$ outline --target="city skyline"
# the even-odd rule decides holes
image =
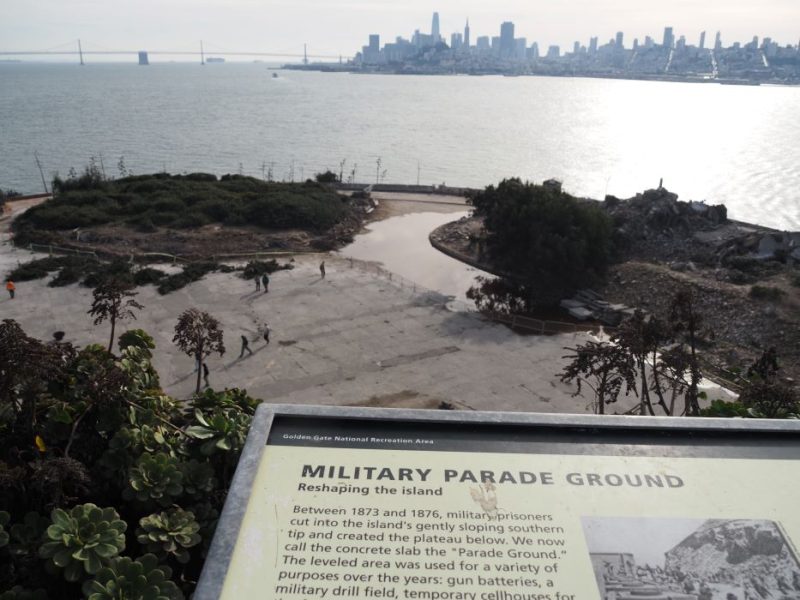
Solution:
[[[462,32],[469,17],[473,45],[479,36],[496,35],[501,21],[515,22],[517,36],[538,41],[543,48],[555,44],[566,50],[577,40],[586,45],[591,37],[598,36],[602,45],[623,30],[627,44],[635,38],[659,34],[666,23],[695,44],[704,29],[711,40],[718,29],[727,42],[748,42],[754,35],[772,37],[779,45],[796,44],[800,38],[800,4],[794,0],[766,0],[757,6],[743,0],[711,1],[699,6],[678,0],[654,3],[640,0],[611,0],[599,3],[586,0],[567,0],[556,6],[533,6],[521,0],[509,0],[491,4],[469,0],[442,0],[434,3],[411,0],[399,5],[388,0],[350,0],[346,1],[300,0],[257,3],[252,0],[142,0],[136,4],[90,0],[65,3],[54,0],[5,0],[0,7],[0,50],[42,50],[80,38],[97,48],[154,50],[160,48],[180,50],[194,49],[200,39],[207,40],[212,51],[225,49],[298,53],[307,42],[310,53],[352,56],[369,33],[379,34],[384,41],[407,35],[415,29],[430,31],[430,15],[436,10],[440,16],[440,31],[449,43],[452,32]]]

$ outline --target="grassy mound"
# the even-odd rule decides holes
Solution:
[[[267,229],[303,229],[313,231],[326,231],[345,218],[350,210],[345,201],[328,187],[315,182],[297,183],[269,183],[250,177],[235,175],[227,175],[218,180],[216,176],[207,174],[171,175],[165,173],[129,177],[113,180],[84,176],[54,181],[55,199],[28,210],[14,222],[15,231],[22,234],[33,230],[60,231],[110,224],[124,225],[146,233],[160,227],[183,229],[194,228],[213,223],[234,226],[251,225]]]

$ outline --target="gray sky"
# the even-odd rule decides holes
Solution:
[[[673,26],[677,36],[683,34],[694,44],[704,28],[712,41],[715,32],[721,29],[725,45],[737,41],[749,41],[753,35],[772,37],[781,44],[797,44],[800,37],[800,0],[436,0],[432,2],[417,0],[0,0],[0,50],[47,49],[81,38],[88,49],[194,50],[202,38],[210,51],[235,50],[302,53],[302,44],[308,41],[310,53],[351,56],[366,42],[369,33],[381,33],[383,43],[399,35],[409,37],[415,28],[429,33],[432,11],[439,10],[443,35],[463,28],[466,17],[470,19],[473,39],[479,35],[499,35],[500,21],[515,21],[517,35],[544,46],[555,44],[570,48],[575,39],[587,44],[589,36],[598,35],[603,43],[619,31],[625,31],[625,45],[629,47],[634,37],[650,35],[660,41],[665,24]]]

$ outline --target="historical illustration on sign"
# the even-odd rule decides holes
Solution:
[[[582,522],[593,568],[602,600],[627,600],[646,597],[650,600],[752,600],[800,598],[800,563],[779,524],[769,520],[731,519],[600,518],[587,516]]]

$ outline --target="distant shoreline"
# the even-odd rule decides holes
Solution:
[[[474,77],[499,76],[512,78],[527,77],[546,77],[600,79],[634,81],[651,81],[673,83],[695,83],[744,86],[778,86],[795,87],[800,86],[800,81],[794,82],[775,80],[758,81],[743,79],[701,78],[679,76],[651,75],[644,74],[635,76],[619,74],[565,73],[513,73],[501,71],[449,71],[445,70],[435,71],[410,69],[406,70],[392,69],[362,69],[336,63],[318,63],[309,65],[301,65],[286,64],[281,66],[281,70],[333,73],[345,73],[357,75],[443,76],[463,76]]]

